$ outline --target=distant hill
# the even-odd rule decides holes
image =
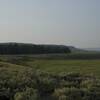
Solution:
[[[82,53],[89,52],[87,50],[74,47],[75,46],[68,46],[72,53]]]
[[[85,48],[85,50],[92,51],[100,51],[100,48]]]
[[[73,46],[68,46],[72,53],[93,53],[100,52],[100,48],[77,48]]]
[[[35,44],[19,43],[0,43],[0,54],[44,54],[59,53],[70,53],[71,51],[68,46],[60,45],[40,45],[38,44],[39,45]]]

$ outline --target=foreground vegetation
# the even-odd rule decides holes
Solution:
[[[30,67],[25,67],[20,65],[16,65],[7,63],[0,62],[0,100],[100,100],[100,80],[97,78],[93,76],[89,75],[85,75],[78,73],[61,73],[54,75],[56,74],[51,74],[47,72],[42,72],[44,71],[34,69]]]
[[[7,56],[1,56],[0,59],[0,100],[100,100],[100,62],[99,58],[98,60],[66,60],[65,58],[63,59],[45,59],[45,57],[40,59],[39,60],[40,57],[36,58],[32,56],[9,56],[5,55]]]

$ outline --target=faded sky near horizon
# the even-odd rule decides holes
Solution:
[[[0,0],[0,42],[22,42],[27,43],[46,44],[59,44],[70,45],[78,47],[86,48],[89,47],[100,47],[100,0]]]

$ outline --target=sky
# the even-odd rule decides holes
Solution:
[[[44,44],[56,44],[69,45],[84,48],[93,48],[100,47],[100,0],[0,0],[0,42],[18,42],[25,43]]]

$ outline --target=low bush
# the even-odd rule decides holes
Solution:
[[[83,75],[79,73],[68,73],[56,75],[51,74],[42,72],[40,71],[33,70],[32,68],[22,67],[23,68],[19,67],[20,68],[11,67],[7,66],[9,67],[0,67],[0,100],[100,100],[100,80],[96,78],[97,77]]]

